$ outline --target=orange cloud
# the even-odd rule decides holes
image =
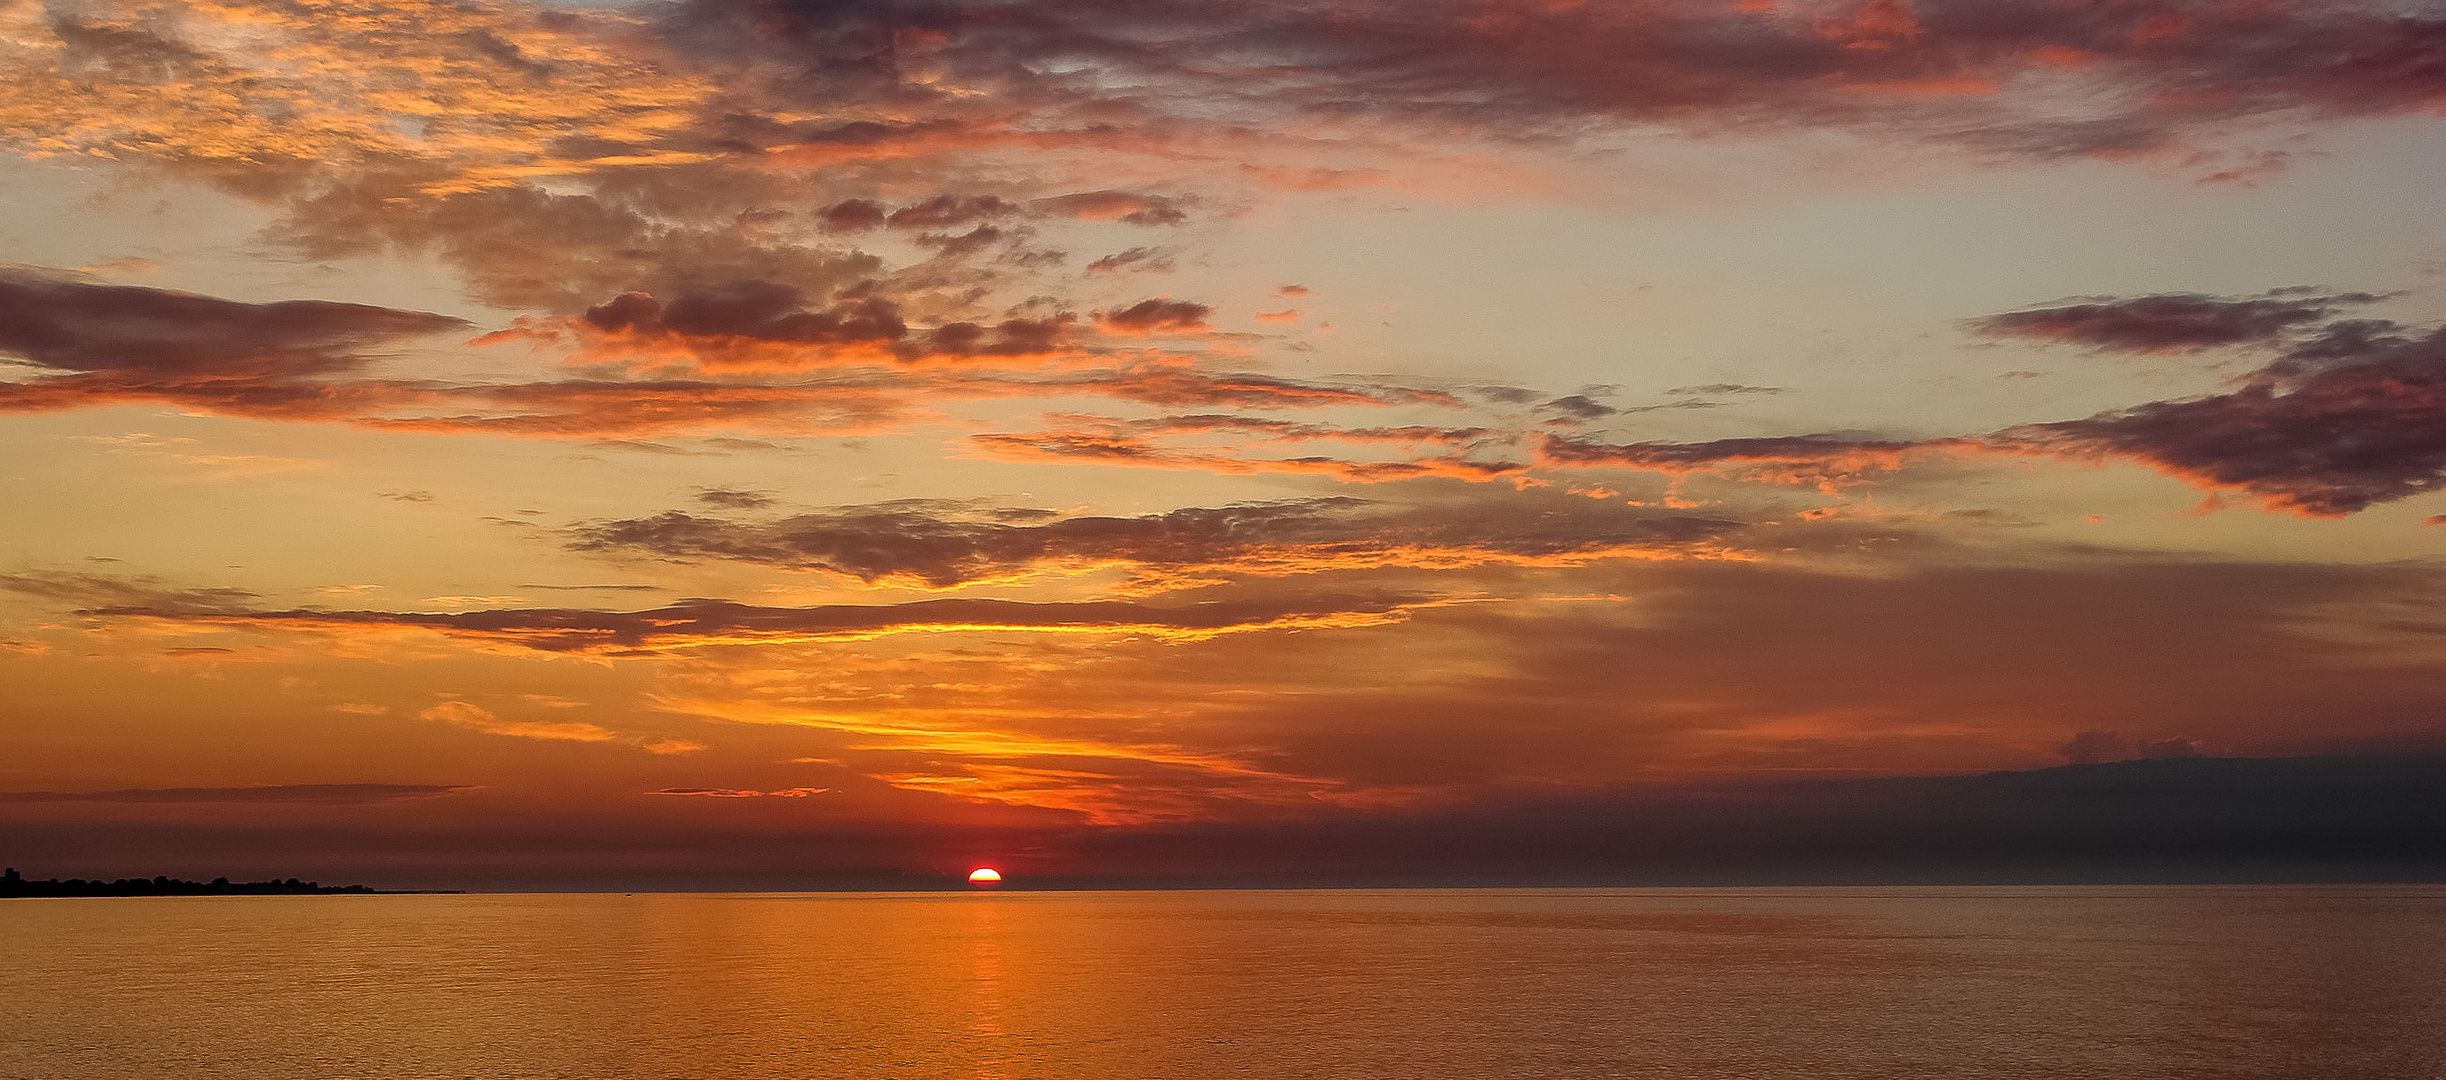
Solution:
[[[614,732],[594,724],[581,722],[504,721],[489,711],[464,701],[447,701],[422,711],[418,715],[424,719],[442,721],[484,733],[531,739],[584,742],[607,742],[620,738]]]

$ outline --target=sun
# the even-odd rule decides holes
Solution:
[[[999,871],[990,867],[979,867],[969,873],[967,879],[972,885],[992,885],[1000,883],[1003,879]]]

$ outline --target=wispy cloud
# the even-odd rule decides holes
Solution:
[[[471,785],[334,784],[295,784],[242,787],[146,788],[83,792],[0,792],[0,802],[12,803],[225,804],[374,804],[433,798],[477,790]]]

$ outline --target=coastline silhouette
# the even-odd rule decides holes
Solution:
[[[37,897],[63,897],[235,895],[397,894],[432,890],[379,890],[363,885],[327,886],[293,877],[249,882],[233,882],[224,876],[203,882],[167,877],[103,879],[26,879],[12,866],[0,872],[0,898]]]

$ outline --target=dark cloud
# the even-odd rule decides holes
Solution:
[[[739,510],[757,510],[771,505],[777,500],[772,492],[717,488],[710,488],[697,493],[696,500],[710,506]]]
[[[818,219],[827,230],[839,232],[859,232],[881,227],[887,219],[888,211],[882,204],[869,200],[851,199],[828,206],[817,212]]]
[[[1537,458],[1544,465],[1568,467],[1616,467],[1675,474],[1711,472],[1751,481],[1812,486],[1831,493],[1864,477],[1897,470],[1917,459],[1980,445],[1959,440],[1883,440],[1821,435],[1739,438],[1690,443],[1647,443],[1613,444],[1564,435],[1547,435],[1538,443]]]
[[[2433,754],[2142,761],[1970,775],[1582,788],[1458,807],[1383,810],[1249,824],[1180,822],[1084,827],[1074,822],[821,821],[601,814],[540,819],[483,806],[477,818],[436,818],[449,801],[389,807],[381,819],[238,825],[190,816],[141,821],[12,821],[19,865],[106,879],[136,865],[200,877],[277,852],[281,861],[250,872],[378,883],[389,888],[630,891],[715,888],[747,891],[943,889],[973,851],[1025,853],[1028,882],[1054,888],[1221,886],[2026,884],[2033,881],[2119,883],[2430,880],[2446,867],[2446,765]],[[679,804],[744,805],[805,788],[674,787],[645,792]],[[1426,913],[1407,899],[1402,917],[1470,928],[1483,911]],[[1780,930],[1771,918],[1739,925],[1709,915],[1704,930]],[[1682,933],[1695,926],[1676,914],[1643,924]],[[1617,925],[1638,928],[1645,917],[1622,915]]]
[[[476,790],[470,785],[330,784],[303,784],[247,787],[134,789],[87,792],[0,792],[0,803],[120,803],[124,804],[213,803],[228,804],[269,803],[373,804],[435,797]]]
[[[1090,631],[1190,638],[1241,631],[1396,622],[1425,598],[1398,596],[1304,596],[1162,605],[1118,601],[1030,602],[989,599],[944,599],[880,605],[829,605],[801,608],[762,607],[715,600],[691,600],[647,611],[623,612],[580,609],[510,609],[449,613],[131,606],[91,607],[77,613],[92,618],[149,618],[199,625],[344,633],[364,629],[409,628],[557,653],[599,652],[622,655],[745,643],[857,640],[904,632],[983,631]]]
[[[1048,394],[1065,388],[1168,407],[1220,406],[1283,407],[1371,406],[1419,404],[1459,407],[1460,402],[1446,392],[1378,383],[1329,384],[1248,373],[1208,373],[1169,365],[1144,365],[1106,374],[1048,376],[1030,383]]]
[[[825,793],[831,789],[810,787],[797,787],[768,790],[721,788],[664,788],[644,793],[655,796],[684,796],[722,798],[805,798]]]
[[[303,375],[343,371],[365,363],[364,350],[417,337],[468,328],[466,321],[447,316],[354,304],[308,301],[251,304],[161,289],[94,284],[46,272],[0,268],[0,351],[56,371],[200,376],[251,374]]]
[[[379,430],[533,438],[630,440],[633,448],[679,451],[632,441],[643,436],[708,436],[728,430],[795,436],[864,434],[887,429],[942,398],[1102,397],[1173,407],[1315,407],[1456,404],[1442,392],[1381,384],[1328,384],[1233,372],[1209,373],[1165,362],[1045,373],[856,372],[832,376],[777,379],[570,379],[531,383],[458,384],[408,380],[336,380],[281,377],[167,377],[100,372],[0,384],[0,413],[61,411],[141,403],[167,404],[202,413],[290,423],[333,423]],[[1057,347],[1066,320],[1011,319],[994,328],[956,322],[912,338],[907,351],[916,357],[1032,357]],[[773,443],[708,437],[706,444],[727,449],[775,449]]]
[[[2228,298],[2189,293],[2089,298],[2082,302],[2006,313],[1968,321],[1967,328],[1984,336],[2022,338],[2081,345],[2100,350],[2152,354],[2180,353],[2220,347],[2277,343],[2305,328],[2326,323],[2344,308],[2376,302],[2380,297],[2365,293],[2336,294],[2306,289],[2284,289],[2254,297]]]
[[[2079,765],[2125,760],[2134,756],[2135,750],[2133,740],[2117,731],[2102,729],[2093,729],[2078,733],[2061,747],[2060,751],[2069,763]]]
[[[1207,318],[1213,311],[1208,305],[1166,298],[1154,298],[1099,314],[1097,323],[1109,332],[1141,334],[1200,332],[1208,328]]]
[[[1003,218],[1061,216],[1146,225],[1178,224],[1199,196],[1081,187],[1065,168],[1012,168],[1014,156],[1052,164],[1083,154],[1137,154],[1172,163],[1301,153],[1395,124],[1432,139],[1595,140],[1658,126],[1706,134],[1830,127],[2017,155],[2192,153],[2252,117],[2295,121],[2428,111],[2446,94],[2446,18],[2375,3],[2198,6],[2167,0],[2067,7],[2044,0],[1879,0],[1808,7],[1364,0],[1322,8],[1131,0],[887,3],[876,0],[692,0],[656,8],[651,23],[591,12],[402,3],[408,13],[381,25],[267,14],[268,38],[335,62],[303,71],[246,35],[182,34],[179,20],[108,24],[63,16],[2,90],[23,103],[11,134],[66,152],[164,164],[225,186],[281,216],[269,236],[317,259],[396,253],[437,258],[458,269],[472,296],[501,308],[567,314],[628,290],[672,298],[706,282],[780,281],[805,290],[820,314],[858,281],[882,281],[873,297],[932,318],[976,317],[978,290],[1029,270],[1031,259],[941,265],[992,246]],[[440,120],[401,126],[395,105],[346,71],[415,71]],[[887,224],[926,235],[940,255],[899,269],[840,240]],[[1247,165],[1251,177],[1378,177],[1295,162]],[[898,208],[877,200],[882,191],[914,193]]]
[[[1031,204],[1039,212],[1094,221],[1114,220],[1137,225],[1177,225],[1186,222],[1187,216],[1177,199],[1117,191],[1099,191],[1056,196],[1037,200]]]
[[[682,292],[667,305],[647,293],[627,293],[589,309],[582,320],[567,325],[579,335],[585,355],[617,360],[663,348],[679,350],[707,368],[801,368],[826,364],[968,358],[991,360],[1040,356],[1076,348],[1076,316],[1066,312],[1032,317],[1010,317],[990,325],[958,320],[927,329],[910,328],[893,302],[872,296],[851,296],[817,308],[804,291],[774,281],[740,281]],[[554,338],[556,327],[526,327],[503,335]]]
[[[668,591],[664,586],[640,584],[607,584],[567,585],[526,583],[516,587],[523,589],[535,589],[553,591]]]
[[[449,178],[446,173],[395,174],[355,170],[288,201],[271,238],[315,258],[336,259],[392,252],[440,258],[457,269],[469,295],[496,308],[561,313],[580,311],[605,296],[632,290],[670,297],[720,282],[786,282],[813,295],[828,295],[886,274],[883,258],[837,247],[820,236],[742,227],[742,221],[791,201],[798,192],[707,164],[692,172],[593,179],[590,190],[546,191],[523,185],[437,193],[426,189]]]
[[[0,385],[0,412],[52,411],[141,402],[168,403],[213,414],[283,422],[336,423],[381,430],[551,438],[596,438],[659,434],[701,434],[738,427],[783,434],[848,434],[869,431],[902,412],[895,402],[907,395],[869,381],[799,381],[770,385],[684,380],[621,381],[577,379],[551,382],[465,385],[391,380],[323,381],[235,379],[144,379],[79,377]]]
[[[1875,0],[1798,10],[1736,5],[1583,5],[1365,0],[1322,8],[1126,2],[895,5],[784,0],[702,1],[680,8],[671,26],[706,55],[749,56],[790,64],[800,80],[775,95],[811,101],[851,97],[956,116],[967,109],[938,82],[911,81],[903,65],[918,62],[973,92],[980,88],[1086,127],[1126,103],[1136,115],[1175,102],[1173,120],[1224,118],[1243,124],[1350,118],[1503,134],[1577,134],[1598,123],[1662,123],[1700,129],[1849,126],[2021,155],[2115,154],[2166,147],[2198,129],[2256,115],[2364,116],[2427,110],[2446,92],[2446,71],[2436,62],[2446,19],[2373,4],[2196,6],[2164,0],[2067,8],[2034,0]]]
[[[1519,474],[1528,466],[1509,460],[1482,461],[1461,453],[1414,455],[1394,460],[1363,460],[1326,455],[1309,455],[1274,458],[1248,457],[1237,453],[1182,449],[1165,445],[1149,437],[1113,427],[1089,429],[971,435],[970,444],[984,456],[1013,461],[1092,461],[1100,464],[1210,472],[1229,476],[1274,473],[1324,475],[1351,482],[1374,483],[1441,476],[1481,482]]]
[[[713,559],[837,573],[869,582],[908,578],[939,589],[1046,568],[1087,568],[1118,564],[1150,572],[1298,573],[1350,567],[1572,562],[1629,555],[1647,558],[1714,554],[1741,525],[1730,521],[1563,499],[1535,499],[1536,510],[1476,502],[1401,508],[1337,497],[1178,510],[1136,517],[1070,516],[1037,510],[1014,522],[1010,513],[935,502],[907,502],[837,508],[765,522],[736,522],[671,511],[653,517],[592,523],[575,528],[573,546],[580,550],[684,560]]]
[[[1684,784],[1574,791],[1443,810],[1360,813],[1329,824],[1175,825],[1095,831],[1060,846],[1064,866],[1109,876],[1102,883],[1188,880],[1248,885],[1741,884],[2328,881],[2426,879],[2446,866],[2446,757],[2408,754],[2130,761],[1968,775]]]
[[[0,590],[71,604],[89,606],[139,606],[173,612],[219,610],[248,603],[258,595],[248,590],[226,587],[185,588],[150,576],[123,577],[93,574],[31,571],[18,573],[0,573]]]
[[[1706,396],[1753,395],[1781,394],[1790,392],[1786,388],[1729,383],[1713,383],[1670,388],[1663,392],[1668,395],[1681,396],[1701,395]]]
[[[1018,207],[995,196],[972,196],[940,195],[916,204],[893,211],[884,220],[889,227],[901,229],[940,229],[1019,213]]]
[[[1074,317],[1066,312],[1038,318],[1009,317],[991,326],[965,321],[944,324],[917,338],[901,351],[905,357],[1028,357],[1055,353],[1065,348],[1075,324]]]
[[[37,363],[36,377],[0,382],[0,413],[53,411],[153,402],[216,415],[301,423],[336,423],[387,430],[553,438],[633,439],[643,435],[711,435],[740,427],[778,434],[849,434],[876,430],[944,395],[972,397],[1069,396],[1113,397],[1169,406],[1459,404],[1441,392],[1382,385],[1329,385],[1247,373],[1208,372],[1168,359],[1049,371],[923,372],[900,366],[904,362],[951,360],[1029,367],[1055,353],[1091,355],[1075,318],[1064,312],[912,329],[889,300],[853,294],[822,304],[798,287],[756,278],[681,289],[668,303],[644,292],[623,293],[567,320],[530,320],[483,341],[579,338],[589,360],[677,354],[704,366],[765,375],[698,379],[601,377],[521,383],[465,383],[361,377],[367,349],[392,340],[466,325],[442,316],[311,300],[257,305],[145,288],[93,285],[44,272],[0,273],[0,347]],[[1175,327],[1202,317],[1203,306],[1159,299],[1129,310],[1136,326]],[[850,368],[835,375],[777,377],[820,363]],[[732,440],[732,448],[772,447]]]
[[[1504,404],[1521,405],[1531,404],[1544,395],[1533,389],[1508,386],[1476,386],[1468,388],[1471,393],[1486,399]]]
[[[1609,444],[1568,436],[1548,435],[1542,441],[1542,456],[1551,463],[1578,465],[1620,465],[1674,471],[1732,462],[1792,463],[1807,464],[1839,460],[1858,455],[1884,456],[1921,448],[1925,443],[1899,440],[1867,440],[1828,435],[1781,436],[1725,439],[1694,443],[1655,443]]]
[[[915,239],[919,245],[934,249],[938,258],[949,260],[961,259],[999,243],[1009,235],[1004,230],[989,224],[979,224],[966,232],[958,234],[938,233],[923,233]]]
[[[775,342],[815,345],[892,342],[909,333],[896,307],[888,301],[871,298],[846,300],[821,310],[809,310],[804,290],[771,281],[737,281],[677,294],[667,305],[644,293],[627,293],[587,310],[584,321],[604,331],[660,332],[699,337],[743,337]]]
[[[2236,300],[2175,294],[2019,312],[1973,323],[1997,333],[2024,333],[2135,351],[2160,351],[2243,343],[2278,347],[2276,359],[2239,378],[2232,392],[2134,406],[2078,420],[2026,424],[1983,435],[1914,440],[1817,435],[1727,439],[1702,442],[1611,444],[1551,434],[1538,445],[1541,462],[1556,466],[1633,468],[1671,473],[1713,471],[1746,478],[1826,486],[1950,455],[2006,454],[2133,461],[2210,490],[2240,492],[2274,509],[2315,517],[2336,517],[2446,487],[2446,327],[2422,330],[2383,320],[2337,318],[2338,310],[2379,299],[2371,295],[2289,292]]]
[[[1163,416],[1132,420],[1087,416],[1069,416],[1062,419],[1114,433],[1141,436],[1235,432],[1286,442],[1315,441],[1406,444],[1428,443],[1457,446],[1504,441],[1509,433],[1485,427],[1446,427],[1423,425],[1364,427],[1302,422],[1241,414],[1210,413]]]
[[[2074,421],[2026,425],[1991,435],[1989,442],[2006,451],[2135,461],[2213,490],[2236,490],[2276,508],[2314,517],[2337,517],[2446,486],[2446,328],[2418,335],[2382,324],[2352,322],[2305,343],[2250,376],[2233,392],[2185,400],[2152,403]]]
[[[2205,756],[2197,742],[2188,738],[2177,737],[2140,744],[2139,749],[2140,757],[2145,760],[2170,760]]]
[[[1175,254],[1167,249],[1143,247],[1134,247],[1124,251],[1101,257],[1089,263],[1085,268],[1088,273],[1095,274],[1131,271],[1154,273],[1170,273],[1175,267]]]
[[[1619,410],[1585,395],[1569,395],[1550,400],[1537,407],[1538,411],[1551,414],[1548,424],[1575,425],[1617,414]]]

